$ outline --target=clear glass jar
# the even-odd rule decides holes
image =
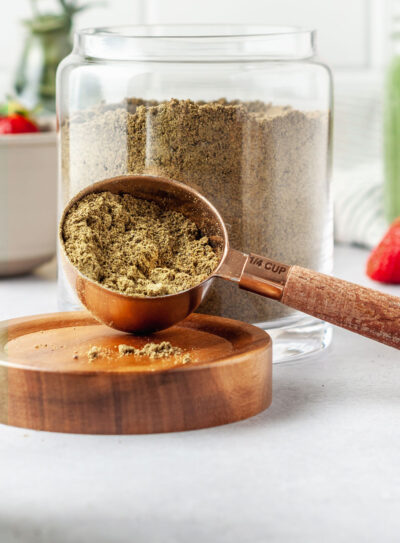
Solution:
[[[329,273],[332,265],[332,216],[329,189],[331,146],[331,76],[327,67],[314,61],[315,32],[294,28],[259,26],[180,26],[122,27],[79,31],[75,38],[74,51],[59,65],[57,85],[57,108],[61,139],[60,210],[82,188],[101,179],[129,173],[148,173],[180,180],[200,190],[216,205],[227,223],[232,247],[261,254],[289,264],[298,264]],[[255,323],[269,330],[275,341],[275,361],[286,360],[322,349],[330,340],[330,328],[325,324],[300,314],[277,303],[237,289],[235,285],[219,281],[200,310]],[[60,302],[63,309],[75,307],[77,303],[60,272]]]

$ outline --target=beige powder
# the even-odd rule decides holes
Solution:
[[[154,202],[138,199],[129,194],[113,194],[109,192],[88,194],[73,206],[67,215],[62,228],[65,250],[70,260],[84,275],[106,287],[124,294],[144,297],[173,294],[187,289],[196,285],[208,277],[218,265],[219,259],[208,241],[207,237],[203,236],[195,224],[178,212],[162,208]]]
[[[130,345],[120,344],[118,347],[120,355],[123,356],[131,354],[138,356],[146,356],[152,359],[164,358],[168,357],[182,354],[182,348],[172,346],[170,342],[164,341],[160,343],[155,343],[153,342],[145,344],[140,350]],[[185,355],[186,358],[189,355]]]
[[[101,348],[97,346],[93,346],[88,350],[87,355],[89,360],[91,361],[99,357],[102,353]]]
[[[234,101],[197,102],[173,99],[160,103],[132,98],[115,105],[101,105],[76,114],[62,126],[62,153],[63,199],[65,203],[80,190],[89,184],[102,179],[129,173],[161,175],[184,182],[199,190],[215,204],[226,222],[232,247],[241,250],[250,251],[290,264],[297,264],[323,271],[329,271],[330,253],[328,167],[329,114],[324,112],[310,112],[258,102],[249,103]],[[255,322],[268,321],[294,312],[277,303],[244,291],[227,282],[216,281],[200,311]]]
[[[158,359],[174,357],[182,364],[190,363],[192,360],[189,353],[184,353],[182,349],[173,345],[168,341],[163,341],[159,343],[151,342],[147,343],[141,348],[135,348],[134,346],[127,344],[118,344],[118,352],[120,357],[131,355],[139,357],[147,357],[151,359]],[[94,345],[88,350],[87,354],[88,358],[91,362],[100,357],[114,357],[115,352],[110,349]]]

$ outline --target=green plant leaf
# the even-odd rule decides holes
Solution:
[[[41,15],[24,21],[25,25],[29,28],[34,32],[40,33],[51,32],[57,30],[64,29],[69,30],[71,26],[71,18],[64,14],[48,14],[46,15]]]

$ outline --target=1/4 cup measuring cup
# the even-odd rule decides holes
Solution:
[[[83,190],[70,201],[65,209],[60,222],[59,235],[65,272],[83,305],[99,320],[109,326],[125,332],[145,333],[167,328],[182,320],[197,308],[203,300],[212,281],[219,278],[235,282],[241,288],[272,299],[298,310],[359,334],[400,349],[400,298],[386,294],[297,266],[291,266],[257,255],[243,253],[229,247],[228,235],[223,219],[211,203],[197,191],[179,182],[159,177],[134,175],[118,177],[98,182]],[[129,193],[135,197],[153,201],[163,206],[180,212],[195,222],[202,234],[207,236],[220,257],[219,264],[212,274],[198,285],[176,294],[154,297],[137,297],[125,295],[106,288],[81,274],[69,260],[64,248],[62,228],[65,217],[73,205],[87,194],[105,191],[116,193]]]

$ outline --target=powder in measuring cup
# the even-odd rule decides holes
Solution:
[[[207,237],[202,235],[195,223],[176,211],[162,208],[154,202],[135,198],[129,194],[114,194],[110,192],[88,194],[71,207],[62,226],[62,233],[66,252],[70,260],[83,275],[112,290],[128,295],[147,297],[174,294],[197,285],[209,276],[218,265],[219,259]]]

